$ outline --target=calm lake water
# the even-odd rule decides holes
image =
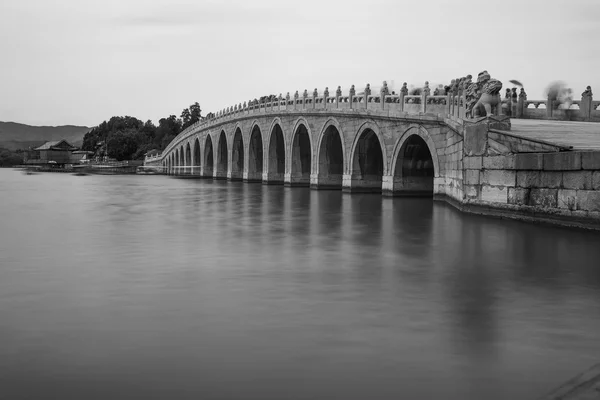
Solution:
[[[14,170],[0,170],[0,397],[4,399],[321,399],[535,399],[600,361],[600,234],[461,214],[449,206],[426,199],[397,199],[232,182],[176,179],[163,176],[74,176],[67,174],[24,175]]]

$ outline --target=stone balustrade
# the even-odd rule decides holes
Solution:
[[[575,121],[600,122],[600,101],[594,101],[590,91],[589,95],[583,95],[580,100],[573,100],[569,102],[569,107],[567,108],[558,101],[549,97],[543,100],[529,100],[525,97],[519,97],[517,101],[508,100],[506,99],[502,100],[503,113],[514,118]]]
[[[335,110],[357,112],[363,112],[404,113],[417,115],[426,114],[464,118],[466,113],[464,96],[451,94],[439,96],[428,95],[386,94],[372,95],[367,84],[368,90],[358,94],[352,94],[352,88],[349,94],[345,95],[310,94],[284,98],[281,96],[273,100],[263,101],[253,100],[228,107],[218,111],[188,127],[177,136],[164,151],[165,155],[184,138],[194,131],[227,122],[233,119],[247,116],[251,114],[257,114],[295,111],[300,112],[320,112],[326,110]]]

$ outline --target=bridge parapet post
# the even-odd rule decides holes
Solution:
[[[308,93],[306,88],[303,93],[302,106],[303,109],[306,109],[306,101],[308,97]]]
[[[323,93],[323,108],[326,109],[327,109],[327,104],[329,96],[329,94],[328,87],[326,87]]]
[[[550,95],[547,96],[546,109],[546,116],[548,119],[552,118],[553,111],[554,101]]]
[[[421,112],[426,113],[427,109],[427,99],[430,95],[429,81],[426,81],[421,93]]]
[[[380,90],[380,96],[381,108],[382,110],[385,109],[386,96],[390,95],[389,94],[389,89],[386,81],[383,81],[382,87]]]
[[[355,95],[355,86],[353,85],[351,85],[351,87],[349,91],[349,97],[348,95],[349,103],[350,104],[349,106],[351,110],[353,107],[353,103]]]
[[[589,121],[591,120],[593,107],[593,94],[591,88],[591,86],[587,86],[586,90],[582,94],[580,105],[580,109],[582,113],[584,120]]]
[[[368,105],[369,97],[371,94],[371,90],[370,85],[371,84],[367,83],[364,92],[364,108],[367,109],[368,109]]]
[[[312,95],[312,108],[315,109],[316,107],[316,100],[318,96],[318,93],[317,88],[315,88]]]
[[[405,107],[404,108],[405,102],[405,97],[408,93],[407,83],[405,82],[403,82],[403,84],[400,90],[399,98],[400,106],[399,111],[403,112]]]

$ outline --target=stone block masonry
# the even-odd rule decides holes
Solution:
[[[457,207],[471,212],[525,220],[550,222],[559,224],[600,230],[600,151],[568,151],[535,145],[529,146],[525,140],[521,140],[518,147],[506,145],[505,154],[498,154],[500,147],[490,145],[492,138],[496,141],[503,140],[499,135],[486,135],[482,128],[469,127],[470,142],[465,141],[465,148],[469,150],[463,153],[463,175],[464,193],[463,202]]]
[[[501,155],[486,155],[474,157],[465,156],[464,181],[465,185],[465,204],[472,207],[485,206],[487,211],[480,213],[489,213],[490,208],[503,217],[558,223],[564,225],[596,229],[600,229],[600,152],[571,151],[551,153],[525,153]]]

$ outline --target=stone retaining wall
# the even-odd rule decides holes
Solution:
[[[475,209],[479,206],[492,206],[500,210],[506,210],[506,217],[546,220],[552,220],[563,225],[600,228],[600,152],[571,151],[571,152],[537,153],[524,153],[501,155],[466,156],[464,160],[464,172],[465,207]]]

